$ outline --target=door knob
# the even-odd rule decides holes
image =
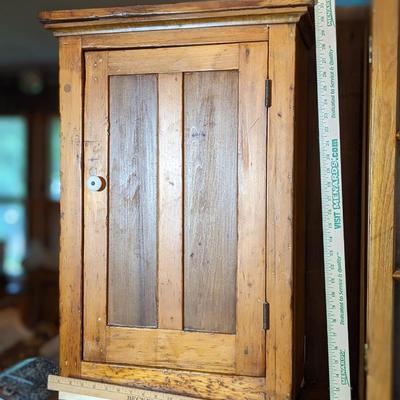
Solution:
[[[87,186],[90,191],[97,192],[103,190],[105,186],[105,181],[102,177],[96,176],[90,176],[87,182]]]

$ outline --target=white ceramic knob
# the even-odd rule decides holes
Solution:
[[[95,176],[90,176],[87,182],[87,186],[90,191],[97,192],[102,190],[104,186],[104,181],[101,177]]]

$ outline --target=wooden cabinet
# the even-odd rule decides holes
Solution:
[[[302,380],[303,344],[305,142],[307,94],[307,50],[310,26],[307,0],[232,1],[224,0],[152,6],[135,6],[123,8],[43,12],[40,19],[60,38],[60,83],[62,138],[61,331],[61,373],[66,376],[98,380],[212,400],[289,399],[297,392]]]

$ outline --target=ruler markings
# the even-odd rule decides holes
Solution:
[[[70,378],[52,375],[49,375],[48,382],[48,386],[49,390],[53,390],[61,392],[96,397],[100,399],[119,400],[196,400],[196,398],[184,396],[165,393],[126,387],[98,382],[84,380],[80,379]]]
[[[351,396],[350,383],[348,332],[346,279],[344,239],[341,158],[337,60],[335,0],[319,0],[315,7],[318,101],[320,147],[321,183],[322,215],[323,223],[326,303],[327,315],[328,350],[330,391],[330,400],[350,400]]]

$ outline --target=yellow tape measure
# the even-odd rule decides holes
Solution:
[[[66,400],[78,398],[73,395],[87,396],[88,398],[111,400],[194,400],[196,398],[159,392],[126,387],[98,382],[64,377],[52,375],[49,375],[48,380],[48,389],[62,393]]]

